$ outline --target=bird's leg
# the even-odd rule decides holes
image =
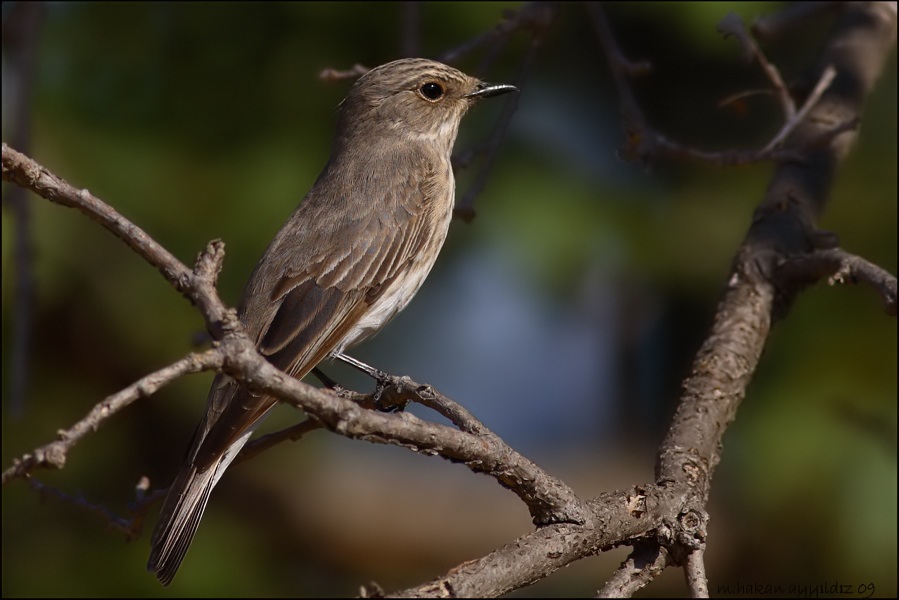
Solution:
[[[375,409],[379,408],[373,395],[366,395],[347,388],[342,385],[331,378],[320,369],[316,367],[311,370],[311,374],[315,376],[323,385],[327,389],[333,392],[338,396],[345,399],[350,400],[366,408]]]
[[[368,375],[380,383],[390,377],[388,374],[354,358],[342,353],[334,353],[333,357],[347,364]]]
[[[332,379],[321,370],[317,367],[314,367],[311,372],[326,388],[333,390],[342,390],[343,388],[336,381]]]
[[[390,394],[384,395],[385,390],[387,390],[395,383],[396,377],[373,367],[354,358],[342,353],[334,353],[333,357],[361,371],[369,376],[376,381],[376,389],[372,396],[376,408],[381,411],[386,412],[395,412],[402,411],[408,402],[404,400],[399,402],[389,400]]]

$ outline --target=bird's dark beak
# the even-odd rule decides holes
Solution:
[[[463,96],[465,98],[478,99],[491,97],[501,95],[510,92],[517,92],[518,88],[512,85],[504,84],[493,84],[484,82],[480,82],[475,89],[475,90]]]

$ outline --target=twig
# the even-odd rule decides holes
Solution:
[[[708,583],[704,562],[704,553],[705,545],[688,554],[684,568],[685,576],[692,598],[709,598]]]
[[[650,544],[639,542],[634,545],[633,551],[597,593],[595,598],[626,598],[630,597],[657,577],[669,566],[670,561],[667,549],[656,544]]]
[[[725,38],[734,37],[740,45],[746,58],[756,60],[773,87],[775,97],[778,98],[784,116],[784,120],[788,122],[792,120],[796,114],[795,103],[790,95],[788,87],[783,80],[778,69],[768,61],[766,57],[747,30],[741,17],[735,13],[729,13],[719,22],[718,30]]]
[[[800,2],[789,4],[779,11],[758,17],[752,25],[752,32],[760,41],[769,42],[782,38],[802,27],[807,27],[810,20],[826,13],[836,13],[841,7],[841,3],[831,1],[819,2]]]
[[[827,277],[830,285],[853,283],[864,283],[879,293],[886,313],[891,316],[897,316],[897,278],[884,269],[859,256],[850,253],[840,248],[829,248],[787,258],[778,267],[775,278],[779,281],[790,282],[794,285],[806,285]]]
[[[450,64],[454,64],[464,56],[481,46],[491,43],[503,43],[510,35],[519,30],[528,30],[542,34],[551,22],[557,9],[551,2],[528,2],[515,11],[505,11],[504,20],[490,30],[476,37],[453,49],[446,51],[439,56],[438,60]]]
[[[519,94],[511,94],[505,103],[499,119],[483,148],[485,158],[475,179],[461,200],[457,201],[453,215],[469,223],[475,216],[473,205],[476,198],[486,185],[502,142],[505,138],[513,115],[517,109],[519,100]],[[522,87],[533,65],[539,44],[539,40],[532,40],[527,55],[523,61],[515,82],[518,87]]]
[[[264,435],[253,440],[243,447],[234,462],[237,464],[253,458],[267,450],[284,442],[289,441],[297,441],[307,434],[323,427],[321,423],[312,419],[307,419],[297,424],[279,431]]]
[[[34,478],[29,478],[29,484],[32,489],[43,496],[53,497],[78,508],[103,520],[107,527],[123,533],[128,540],[134,539],[140,534],[142,522],[131,519],[127,519],[116,514],[104,506],[89,501],[82,496],[68,494],[54,487],[45,484]]]
[[[799,111],[794,114],[787,116],[787,120],[778,132],[760,152],[762,154],[769,153],[777,146],[781,144],[797,126],[801,123],[816,104],[822,95],[829,87],[836,75],[836,71],[832,65],[827,65],[814,89],[808,97]]]
[[[363,75],[369,71],[369,68],[357,63],[351,69],[342,71],[331,68],[326,68],[319,74],[319,78],[323,81],[328,82],[337,82],[351,79],[355,79]]]
[[[449,420],[462,431],[477,435],[493,434],[487,427],[466,409],[431,386],[419,384],[406,377],[395,379],[391,393],[399,395],[401,399],[417,402],[434,410]]]
[[[402,37],[401,41],[402,55],[405,57],[416,57],[420,55],[421,49],[421,18],[422,6],[420,2],[406,2],[402,4]]]
[[[721,167],[746,165],[762,161],[777,161],[802,160],[801,148],[779,148],[781,144],[806,117],[832,82],[836,71],[830,66],[822,72],[817,85],[798,112],[787,87],[775,66],[770,63],[746,30],[740,17],[729,14],[718,26],[724,35],[737,37],[747,55],[755,58],[770,81],[784,114],[784,125],[762,149],[711,152],[694,149],[669,139],[651,127],[639,106],[629,81],[634,74],[646,72],[649,68],[642,63],[633,63],[626,58],[617,43],[601,7],[596,3],[587,3],[586,7],[611,70],[618,92],[627,135],[627,142],[621,152],[622,158],[646,162],[653,158],[666,157],[681,160],[694,160]],[[826,132],[822,132],[807,146],[819,146],[830,141],[838,134],[851,129],[847,122],[838,124]],[[754,92],[743,92],[724,101],[728,101]]]
[[[91,409],[86,416],[69,428],[58,432],[58,439],[14,460],[13,465],[2,473],[2,485],[16,478],[25,478],[36,468],[51,468],[60,469],[64,467],[68,453],[84,436],[95,431],[108,419],[138,399],[148,397],[169,383],[185,374],[220,368],[222,361],[221,352],[214,349],[201,354],[192,354],[168,366],[142,378],[118,392],[109,396]]]

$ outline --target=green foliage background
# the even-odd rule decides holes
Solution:
[[[455,366],[476,344],[427,337],[437,321],[472,310],[471,298],[433,292],[452,288],[456,266],[473,256],[496,255],[553,314],[583,316],[608,309],[593,302],[600,296],[617,308],[615,334],[597,331],[613,348],[598,369],[615,375],[595,400],[606,416],[581,430],[552,432],[549,443],[535,444],[502,417],[503,413],[577,411],[564,397],[456,396],[477,414],[500,415],[488,423],[586,496],[652,479],[653,457],[685,370],[707,327],[730,263],[773,170],[769,164],[722,171],[694,164],[660,163],[645,169],[614,157],[623,140],[614,87],[583,8],[566,4],[542,45],[473,224],[455,223],[448,246],[418,301],[359,356],[450,392],[470,374]],[[394,3],[256,3],[60,3],[46,6],[32,109],[32,156],[76,186],[87,187],[189,264],[210,239],[225,239],[228,254],[219,285],[224,300],[235,303],[252,266],[326,161],[335,108],[349,85],[320,82],[321,69],[380,64],[401,56],[403,5]],[[529,517],[512,494],[456,465],[320,433],[234,469],[218,488],[191,552],[169,591],[144,572],[151,521],[140,538],[127,542],[90,514],[15,482],[3,490],[3,596],[349,595],[372,579],[390,591],[427,580],[529,531]],[[737,421],[728,433],[714,484],[709,560],[712,594],[718,584],[875,585],[877,596],[896,595],[896,325],[867,288],[816,286],[800,297],[786,321],[778,323]],[[96,401],[192,350],[191,338],[203,325],[194,310],[156,273],[105,231],[73,211],[32,198],[37,293],[30,393],[21,411],[3,403],[3,468],[83,416]],[[748,100],[746,115],[715,107],[720,98],[764,83],[756,67],[742,64],[736,46],[715,34],[715,23],[731,10],[751,18],[781,8],[777,3],[624,3],[606,9],[630,58],[651,60],[654,70],[637,88],[655,126],[675,138],[703,148],[753,147],[778,127],[776,106],[765,98]],[[211,375],[186,378],[118,416],[74,450],[64,471],[36,475],[47,484],[124,514],[142,474],[162,488],[172,476],[200,413]],[[896,54],[864,114],[859,144],[839,174],[822,227],[837,232],[844,247],[896,272]],[[493,27],[515,3],[426,3],[421,6],[421,55],[436,56]],[[520,595],[591,595],[626,553],[619,550],[559,572]],[[10,341],[14,323],[12,243],[17,225],[3,205],[3,398],[10,378]],[[828,30],[825,22],[768,50],[787,78],[800,74]],[[466,118],[457,150],[485,138],[500,109],[486,105]],[[518,34],[484,78],[512,82],[528,42]],[[565,379],[564,365],[577,361],[575,348],[535,348],[559,359],[536,377]],[[685,594],[680,574],[669,572],[643,594]],[[410,351],[454,373],[408,372]],[[283,408],[268,428],[295,422],[297,413]],[[460,196],[474,177],[471,169],[457,174]],[[475,73],[483,52],[455,66]],[[495,369],[499,390],[512,377]],[[4,119],[4,142],[14,126]]]

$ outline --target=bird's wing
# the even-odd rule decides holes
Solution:
[[[431,198],[436,170],[419,170],[397,189],[396,196],[373,203],[373,208],[329,228],[317,227],[313,219],[319,207],[313,202],[305,212],[302,204],[290,221],[303,220],[300,233],[314,237],[301,246],[307,250],[305,255],[290,244],[290,227],[285,226],[273,242],[248,285],[242,316],[252,336],[255,332],[258,350],[276,367],[296,377],[302,377],[338,346],[375,300],[398,281],[434,234],[433,204],[422,197]],[[198,445],[194,463],[200,472],[214,465],[223,452],[274,405],[277,399],[244,391],[218,394],[213,389],[200,431],[202,442]],[[289,258],[279,265],[277,256]],[[303,204],[317,198],[307,197]]]

